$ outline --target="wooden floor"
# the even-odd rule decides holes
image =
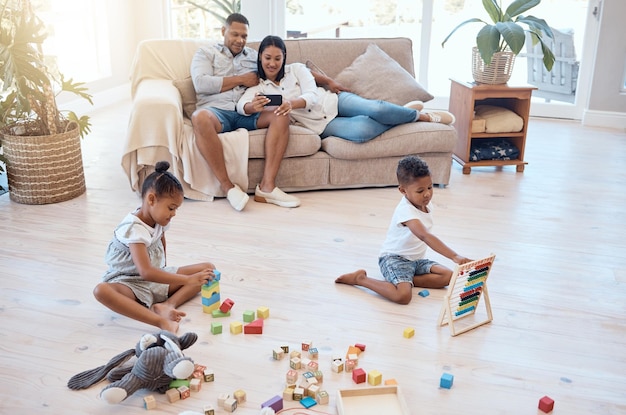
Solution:
[[[356,387],[349,374],[330,372],[331,356],[344,354],[349,346],[360,342],[367,346],[358,363],[367,372],[378,369],[385,379],[397,379],[411,414],[538,414],[538,400],[546,394],[556,401],[554,414],[626,414],[626,134],[622,131],[582,127],[576,122],[532,119],[529,128],[526,172],[516,173],[514,168],[475,168],[466,176],[455,163],[449,187],[435,189],[435,233],[465,257],[479,258],[495,252],[497,257],[488,281],[494,322],[455,337],[436,324],[446,291],[433,289],[425,299],[416,295],[410,305],[395,305],[363,289],[334,284],[335,276],[362,267],[378,277],[377,254],[399,194],[395,188],[300,193],[302,207],[287,209],[250,202],[244,212],[236,212],[222,199],[212,203],[185,201],[168,232],[169,263],[179,265],[211,260],[222,273],[221,295],[235,300],[232,316],[224,319],[225,333],[215,336],[210,333],[211,316],[203,313],[199,296],[183,307],[187,314],[180,332],[196,332],[200,339],[185,354],[214,370],[216,379],[186,400],[170,404],[164,395],[157,395],[158,413],[178,414],[186,410],[201,412],[205,403],[216,405],[218,395],[244,389],[248,399],[235,413],[258,414],[261,403],[282,392],[289,362],[272,360],[272,349],[285,344],[297,350],[303,341],[312,341],[319,351],[319,360],[330,402],[307,411],[293,401],[287,414],[321,413],[335,415],[337,390]],[[56,205],[30,206],[11,202],[7,193],[0,197],[1,242],[0,247],[0,349],[0,414],[144,414],[143,399],[149,392],[141,391],[112,407],[97,398],[105,382],[83,391],[70,391],[65,384],[76,373],[102,365],[116,354],[133,347],[142,334],[156,330],[104,309],[91,295],[105,268],[103,254],[116,223],[139,203],[119,165],[130,104],[126,103],[93,114],[93,133],[83,141],[87,194]],[[271,311],[262,335],[229,334],[228,323],[242,319],[243,311],[267,305]],[[442,373],[455,375],[451,390],[438,388]],[[414,338],[402,337],[405,327],[416,328]],[[432,257],[451,267],[451,262],[433,253]]]

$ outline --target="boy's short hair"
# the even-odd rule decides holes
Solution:
[[[398,163],[396,174],[397,178],[399,184],[406,184],[416,179],[432,175],[426,162],[419,157],[411,155],[401,159]]]

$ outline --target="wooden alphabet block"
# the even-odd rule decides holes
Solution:
[[[190,380],[190,385],[189,387],[191,391],[196,392],[200,391],[201,387],[201,383],[200,379],[196,378],[194,378]]]
[[[213,406],[211,405],[206,405],[203,407],[203,411],[204,415],[215,415],[215,410]]]
[[[173,403],[179,400],[180,400],[180,393],[177,388],[171,388],[166,391],[166,395],[170,403]]]
[[[203,373],[205,382],[213,382],[214,380],[214,374],[213,370],[209,369],[205,369]]]
[[[184,385],[177,388],[180,394],[180,398],[182,399],[186,399],[190,397],[190,389],[188,386],[184,386]]]
[[[237,401],[238,405],[242,404],[243,403],[246,401],[246,393],[244,390],[238,389],[240,390],[236,390],[233,394],[234,399]]]
[[[150,395],[143,398],[144,404],[144,408],[147,410],[155,409],[157,406],[156,400],[154,396],[152,395]]]
[[[234,412],[237,408],[237,400],[233,398],[229,398],[224,401],[224,403],[223,408],[228,412]]]

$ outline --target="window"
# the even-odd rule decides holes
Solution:
[[[240,10],[240,1],[218,0],[170,0],[171,32],[173,38],[192,38],[221,39],[221,29],[226,18],[229,14]]]

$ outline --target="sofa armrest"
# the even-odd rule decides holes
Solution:
[[[169,79],[145,79],[137,87],[132,104],[125,145],[123,152],[122,165],[128,177],[133,190],[139,190],[139,172],[145,166],[154,166],[159,160],[168,160],[174,169],[179,162],[180,140],[182,135],[183,125],[182,100],[179,92]]]

